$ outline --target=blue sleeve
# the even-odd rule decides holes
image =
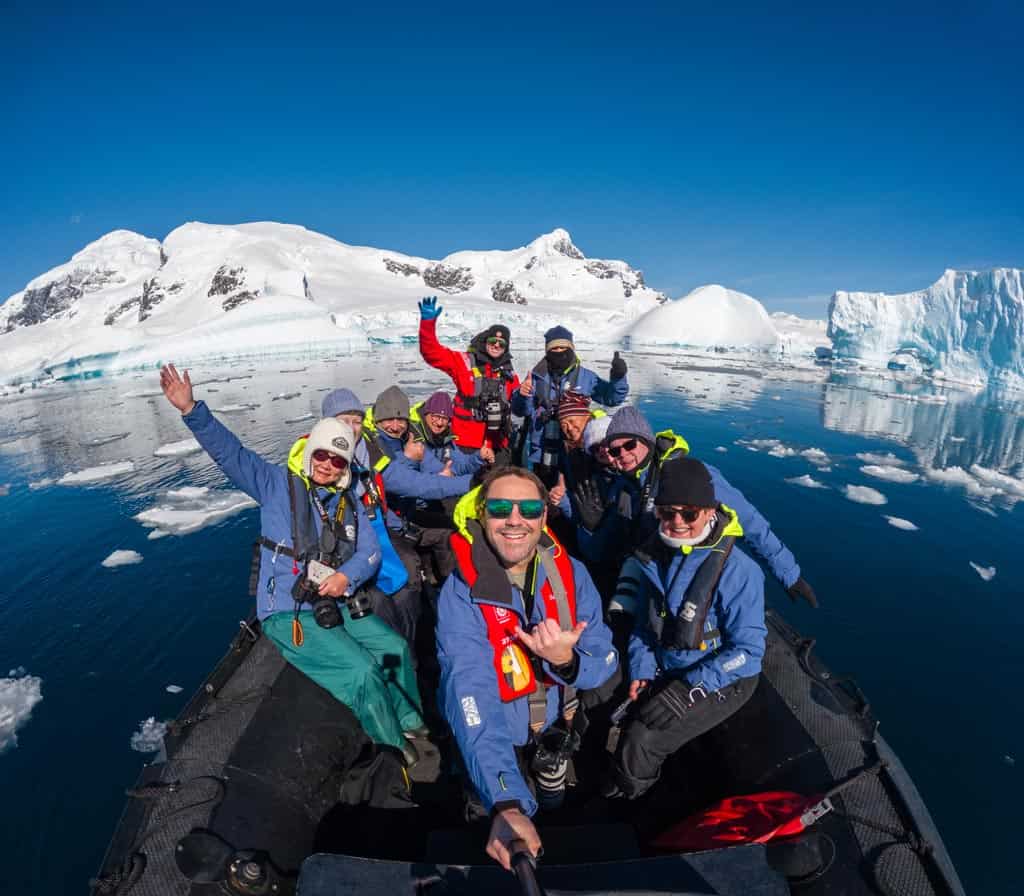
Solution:
[[[450,497],[461,497],[471,489],[471,477],[467,475],[463,476],[448,477],[421,472],[398,460],[393,460],[383,469],[382,478],[388,495],[420,498],[425,500],[442,499]]]
[[[624,565],[617,584],[616,593],[617,599],[620,591],[631,599],[634,624],[629,643],[629,666],[628,673],[630,680],[653,680],[658,672],[657,653],[657,645],[654,633],[648,625],[648,603],[650,599],[651,586],[636,561],[631,558]]]
[[[580,690],[592,689],[600,686],[613,674],[618,664],[618,653],[612,642],[611,630],[604,624],[601,599],[586,568],[574,559],[572,563],[575,583],[577,621],[585,621],[587,626],[582,633],[574,649],[579,657],[579,668],[573,686]],[[549,664],[544,662],[545,669],[552,678],[561,681],[553,672]]]
[[[589,394],[592,399],[608,407],[613,407],[621,404],[626,400],[629,391],[628,376],[614,381],[606,381],[590,370],[586,370],[594,380]]]
[[[472,475],[486,464],[477,452],[467,454],[455,447],[452,452],[452,472],[457,476]]]
[[[425,474],[436,475],[444,470],[444,465],[434,452],[429,447],[425,449],[423,460],[417,465],[410,462],[409,465]]]
[[[199,400],[187,415],[182,418],[202,447],[232,483],[255,500],[261,503],[269,496],[275,478],[282,475],[282,468],[268,462],[254,452],[244,447],[238,438],[213,415],[204,401]]]
[[[344,573],[349,579],[350,591],[354,592],[376,574],[381,564],[381,553],[379,540],[374,529],[366,515],[361,502],[353,497],[356,510],[357,531],[356,551],[352,557],[338,568],[338,572]]]
[[[764,575],[757,565],[742,555],[737,556],[734,548],[735,561],[731,558],[721,579],[716,596],[717,624],[722,636],[721,650],[687,670],[683,676],[691,686],[701,685],[708,694],[717,691],[742,678],[754,676],[760,672],[767,634],[764,618]]]
[[[512,414],[521,417],[528,418],[532,417],[534,410],[534,397],[532,393],[530,396],[523,396],[518,388],[516,389],[511,396],[510,406]],[[534,379],[534,385],[536,389],[536,382]]]
[[[743,528],[745,541],[755,554],[763,559],[784,588],[788,588],[800,577],[800,568],[793,554],[773,532],[768,521],[745,497],[740,491],[729,483],[718,469],[710,465],[706,465],[711,476],[717,500],[735,511]]]
[[[470,779],[488,813],[497,801],[517,800],[526,814],[534,815],[537,805],[520,771],[504,707],[499,697],[491,645],[487,637],[484,618],[470,600],[467,586],[454,574],[444,584],[438,601],[437,647],[441,673],[439,692],[440,707],[457,741]]]

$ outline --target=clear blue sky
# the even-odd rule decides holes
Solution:
[[[251,3],[192,10],[188,4],[68,5],[40,11],[41,3],[0,5],[0,171],[0,298],[115,227],[161,238],[186,220],[228,223],[262,219],[298,223],[340,239],[434,257],[465,248],[513,248],[556,226],[565,226],[586,255],[624,259],[645,271],[648,283],[675,296],[712,281],[749,292],[774,309],[821,315],[833,289],[904,291],[928,285],[947,267],[1024,266],[1024,77],[1020,63],[1023,14],[1015,2],[971,2],[822,11],[823,4],[705,13],[708,4],[576,3],[327,5]]]

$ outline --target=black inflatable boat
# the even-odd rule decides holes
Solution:
[[[880,735],[868,702],[853,682],[834,679],[814,654],[814,646],[769,610],[767,651],[756,695],[726,723],[684,748],[665,769],[661,782],[637,803],[589,801],[537,821],[546,849],[535,879],[512,877],[483,854],[484,831],[464,825],[450,745],[420,748],[425,758],[413,768],[413,807],[389,809],[338,800],[367,742],[352,713],[285,662],[254,623],[244,624],[229,651],[169,729],[159,758],[142,770],[91,890],[95,896],[200,896],[213,893],[390,896],[464,894],[757,894],[959,896],[964,892],[929,813],[905,769]],[[802,833],[761,843],[740,843],[709,851],[676,853],[651,845],[676,822],[729,796],[782,790],[829,797]]]

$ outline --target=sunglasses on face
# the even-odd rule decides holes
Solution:
[[[507,346],[507,341],[500,337],[492,337],[494,336],[486,338],[486,344],[490,346],[495,346],[503,348]]]
[[[335,469],[342,470],[349,464],[343,457],[331,453],[323,449],[317,449],[312,454],[312,458],[316,461],[322,463],[329,461]]]
[[[610,457],[614,458],[618,458],[624,451],[628,452],[632,452],[637,448],[638,440],[634,438],[626,441],[616,446],[607,448],[607,451]]]
[[[700,516],[703,508],[691,507],[656,506],[655,511],[657,515],[662,521],[672,522],[677,516],[681,517],[684,523],[691,524]]]
[[[544,511],[544,502],[539,499],[525,499],[521,500],[503,499],[488,499],[485,503],[486,513],[491,517],[499,519],[505,519],[511,516],[514,507],[518,507],[520,515],[525,519],[532,520],[539,519]]]

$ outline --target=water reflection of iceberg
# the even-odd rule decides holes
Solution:
[[[894,441],[911,449],[925,470],[955,468],[970,471],[975,467],[1019,477],[1024,471],[1024,401],[993,392],[974,394],[952,392],[938,395],[932,392],[890,391],[879,387],[879,381],[874,379],[864,382],[852,378],[825,384],[822,405],[822,423],[829,429],[875,436]]]

